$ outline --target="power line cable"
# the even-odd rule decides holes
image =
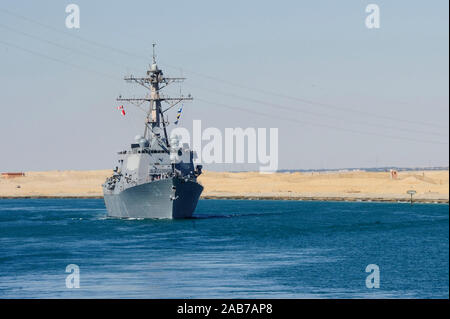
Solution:
[[[62,64],[70,66],[74,68],[78,69],[94,74],[101,76],[110,80],[116,79],[118,78],[113,76],[113,75],[95,71],[91,69],[66,61],[37,52],[17,45],[12,43],[1,40],[0,39],[0,43],[6,46],[14,48],[40,57],[43,58],[57,62]]]
[[[219,82],[235,87],[242,88],[269,95],[271,95],[304,103],[330,109],[336,109],[355,114],[355,113],[387,120],[425,126],[447,128],[447,126],[439,125],[435,123],[415,121],[383,115],[348,107],[335,105],[287,95],[258,88],[246,86],[195,71],[184,68],[184,70],[192,74],[211,80]],[[63,31],[40,22],[18,14],[5,9],[0,9],[0,11],[7,14],[41,26],[48,29],[77,39],[101,48],[114,51],[126,55],[131,56],[148,61],[147,57],[129,52],[109,45],[100,43],[74,34]],[[179,70],[181,67],[163,63],[167,67]]]
[[[413,133],[417,133],[437,136],[442,137],[447,137],[443,135],[435,132],[409,129],[407,128],[388,126],[389,125],[376,124],[364,121],[353,121],[346,118],[342,118],[328,114],[324,113],[319,113],[308,110],[277,104],[272,103],[260,100],[242,96],[230,93],[226,93],[209,89],[195,85],[188,84],[188,86],[205,90],[212,93],[218,94],[223,96],[227,96],[256,103],[259,105],[265,105],[277,109],[282,109],[299,113],[312,115],[313,116],[324,118],[329,118],[334,120],[345,121],[345,123],[352,123],[360,125],[365,125],[369,126],[378,127],[385,129],[395,130]]]
[[[256,111],[245,109],[246,108],[232,106],[217,102],[207,100],[200,98],[195,98],[198,100],[206,103],[220,106],[226,108],[238,110],[266,117],[280,119],[280,120],[292,122],[297,124],[301,123],[306,125],[310,125],[329,128],[331,129],[350,132],[353,133],[365,135],[370,135],[379,137],[383,137],[391,139],[403,140],[408,141],[424,143],[428,143],[444,145],[448,145],[448,142],[441,142],[429,140],[424,140],[414,139],[406,137],[402,137],[370,132],[355,130],[352,129],[333,126],[321,123],[316,123],[282,117],[272,114]]]
[[[400,137],[382,134],[370,132],[359,131],[351,129],[338,127],[320,123],[315,123],[292,119],[293,118],[285,118],[271,114],[256,111],[238,107],[234,107],[221,103],[208,101],[200,98],[196,98],[199,100],[210,104],[214,104],[223,107],[251,113],[278,119],[298,123],[302,123],[306,125],[320,126],[330,128],[336,130],[346,131],[358,134],[378,136],[386,137],[392,139],[404,140],[417,142],[439,144],[446,145],[449,143],[445,143],[427,140],[420,140],[403,137]],[[109,79],[115,79],[115,77],[111,75],[102,73],[88,69],[78,65],[56,58],[46,55],[40,53],[35,51],[24,48],[11,43],[0,40],[0,43],[29,53],[38,56],[79,69],[98,75],[105,77]]]
[[[60,48],[86,56],[99,61],[105,62],[119,66],[123,69],[124,65],[110,60],[105,59],[104,57],[100,57],[84,51],[82,50],[77,49],[65,46],[55,42],[39,37],[35,35],[18,30],[2,24],[0,24],[0,28],[2,28],[14,33],[19,34],[26,37],[41,41],[54,46]],[[128,66],[124,66],[130,69],[135,69]]]

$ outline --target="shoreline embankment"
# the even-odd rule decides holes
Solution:
[[[414,189],[413,201],[417,203],[449,203],[449,170],[431,171],[423,171],[401,171],[393,177],[389,172],[372,172],[358,171],[306,172],[261,174],[257,172],[218,172],[206,171],[200,176],[199,181],[204,187],[202,199],[234,199],[259,200],[335,201],[368,202],[409,202],[411,197],[407,192]],[[112,172],[111,170],[93,170],[91,171],[64,171],[26,172],[22,175],[5,178],[0,178],[0,198],[6,199],[21,198],[103,198],[101,185]]]

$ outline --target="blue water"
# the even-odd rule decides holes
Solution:
[[[362,203],[328,202],[219,200],[200,200],[194,220],[120,220],[107,218],[103,201],[98,199],[15,199],[0,201],[0,298],[210,298],[449,298],[449,206],[440,204]],[[369,263],[378,265],[380,272],[380,288],[366,288],[366,267]],[[66,289],[67,264],[77,264],[80,269],[80,288]]]

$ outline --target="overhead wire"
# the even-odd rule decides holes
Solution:
[[[41,26],[76,38],[87,43],[106,49],[115,51],[122,54],[148,60],[145,56],[138,55],[84,38],[77,35],[74,35],[20,15],[16,14],[4,9],[0,9],[0,11],[37,24]],[[301,102],[329,108],[333,108],[333,105],[285,95],[277,93],[241,85],[194,71],[189,71],[184,68],[184,70],[192,74],[242,88],[255,91],[266,94],[271,94],[275,96],[282,97]],[[2,44],[57,62],[111,79],[111,80],[116,78],[110,74],[100,72],[69,62],[56,58],[4,41],[0,41]],[[30,34],[10,28],[4,25],[0,24],[1,27],[28,37],[33,37],[49,44],[97,59],[103,59],[80,50],[74,50],[70,48],[48,40],[40,38]],[[291,107],[275,104],[230,93],[224,93],[220,92],[219,94],[225,95],[273,107],[285,109],[292,111],[300,111]],[[431,125],[429,123],[405,120],[401,120],[387,116],[379,115],[368,112],[344,107],[343,109],[349,111],[407,123],[411,123],[425,125]],[[433,132],[423,131],[401,128],[397,127],[393,128],[389,126],[360,121],[357,123],[371,126],[375,126],[402,131],[420,133],[441,136],[441,135]],[[398,138],[390,135],[352,130],[347,128],[337,127],[319,123],[314,124],[315,125],[359,133],[382,136],[392,138]],[[331,118],[340,119],[331,115],[302,110],[306,114]],[[241,111],[250,112],[254,114],[261,113],[243,108],[233,108]],[[436,141],[428,141],[406,138],[407,140],[412,140],[420,142],[434,143]],[[168,67],[172,68],[181,69],[179,67],[163,64]],[[226,106],[224,104],[208,102],[211,104]],[[293,121],[291,118],[279,118],[283,120]],[[445,143],[437,142],[437,144],[449,144]],[[306,124],[308,122],[300,121]],[[270,114],[272,118],[275,116]],[[404,140],[405,138],[399,138]]]
[[[183,67],[184,70],[193,75],[226,84],[230,86],[253,91],[268,95],[270,95],[303,103],[329,109],[333,109],[348,112],[354,115],[356,114],[369,116],[371,117],[417,125],[432,127],[447,128],[447,126],[443,126],[435,123],[411,120],[403,118],[394,117],[383,114],[379,114],[359,109],[312,100],[289,95],[249,86],[223,79],[196,71],[187,69]],[[72,37],[89,44],[125,55],[130,56],[148,61],[148,57],[102,43],[85,38],[78,35],[61,30],[43,23],[34,19],[29,18],[6,9],[0,7],[0,12],[10,15],[28,22],[33,23],[50,30]],[[164,63],[162,64],[167,67],[179,70],[182,67]]]

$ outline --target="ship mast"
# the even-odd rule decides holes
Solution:
[[[155,48],[156,44],[152,43],[153,49],[152,63],[145,77],[135,77],[131,75],[124,78],[125,81],[137,83],[149,90],[150,94],[143,98],[124,98],[120,97],[115,100],[125,102],[129,102],[140,106],[142,103],[149,102],[149,106],[145,120],[144,137],[145,138],[151,134],[154,136],[160,136],[160,131],[163,130],[166,146],[170,148],[166,127],[167,122],[164,119],[164,113],[176,105],[183,101],[194,99],[189,95],[186,97],[182,96],[176,97],[171,97],[160,94],[160,90],[172,83],[177,82],[183,82],[185,78],[178,77],[180,78],[165,77],[157,65],[156,60]],[[169,106],[164,110],[162,110],[161,102],[166,102]]]

